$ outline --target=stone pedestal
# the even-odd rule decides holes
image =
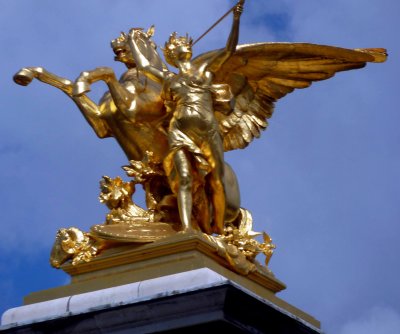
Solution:
[[[88,263],[76,266],[66,265],[62,268],[71,275],[71,284],[30,294],[26,297],[24,306],[9,310],[4,313],[0,330],[5,333],[159,333],[203,333],[208,330],[214,330],[232,333],[319,333],[319,322],[309,315],[279,299],[275,294],[286,287],[269,272],[257,270],[245,276],[233,272],[226,261],[217,254],[215,247],[200,235],[179,235],[179,236],[155,243],[133,247],[129,245],[108,251]]]

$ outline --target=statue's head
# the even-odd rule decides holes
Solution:
[[[137,67],[133,57],[128,44],[128,40],[129,36],[125,33],[121,32],[120,36],[115,39],[111,41],[111,46],[116,56],[113,58],[117,61],[123,62],[125,64],[129,67]],[[139,40],[137,41],[142,51],[146,57],[150,57],[156,50],[156,46],[151,38],[154,34],[155,29],[153,25],[146,31],[142,28],[131,28],[138,32],[137,37]]]
[[[114,60],[122,62],[128,66],[132,67],[136,66],[136,65],[132,56],[129,50],[128,41],[128,35],[123,32],[121,32],[120,36],[115,39],[111,41],[111,46],[115,54]]]
[[[166,61],[171,65],[177,68],[180,61],[186,61],[191,59],[192,55],[192,50],[193,40],[187,35],[178,37],[176,31],[170,35],[169,40],[165,44],[165,46],[163,50]]]

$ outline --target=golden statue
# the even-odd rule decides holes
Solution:
[[[175,33],[171,35],[169,40],[165,45],[164,53],[166,61],[179,70],[178,74],[167,70],[161,70],[154,66],[141,51],[136,37],[139,33],[134,29],[130,32],[129,45],[139,71],[145,74],[149,78],[161,83],[163,88],[162,93],[167,114],[171,115],[168,127],[168,135],[169,153],[164,159],[164,168],[168,177],[171,189],[177,198],[180,218],[185,231],[192,231],[192,196],[196,194],[201,207],[196,216],[201,230],[208,234],[214,233],[223,234],[225,222],[235,217],[226,218],[226,192],[224,182],[224,172],[223,141],[215,114],[213,101],[229,103],[232,98],[229,87],[225,85],[213,85],[214,75],[220,70],[222,65],[234,54],[238,40],[240,14],[243,6],[239,3],[234,10],[234,18],[231,32],[225,49],[215,52],[213,56],[200,62],[192,62],[192,40],[188,37],[177,37]]]
[[[245,147],[265,129],[273,112],[274,103],[295,89],[309,87],[312,82],[331,78],[336,72],[361,68],[368,62],[384,62],[387,56],[385,49],[351,49],[303,43],[262,43],[238,45],[239,27],[244,1],[240,0],[225,16],[233,11],[233,23],[225,48],[208,52],[192,59],[193,40],[189,36],[180,37],[174,32],[165,44],[163,51],[168,64],[178,69],[177,73],[170,70],[162,60],[152,39],[154,28],[146,30],[134,28],[127,34],[123,33],[111,43],[116,60],[125,63],[127,70],[119,81],[111,68],[104,67],[82,73],[74,82],[57,76],[40,67],[23,68],[14,77],[15,82],[26,86],[35,78],[62,90],[72,99],[100,138],[115,137],[131,163],[123,168],[132,181],[125,183],[120,179],[102,178],[100,200],[111,209],[104,224],[95,225],[88,234],[74,228],[60,230],[52,253],[52,264],[57,267],[70,258],[76,263],[89,260],[102,249],[110,247],[116,242],[150,242],[179,233],[200,233],[217,244],[221,253],[237,271],[244,273],[252,270],[256,254],[264,253],[269,262],[274,246],[269,236],[265,233],[263,242],[257,242],[254,238],[261,233],[253,232],[251,214],[241,207],[237,179],[232,169],[224,160],[224,152]],[[90,85],[101,80],[108,84],[109,90],[96,105],[86,94],[90,90]],[[131,199],[136,184],[141,184],[145,189],[147,209],[139,208]]]

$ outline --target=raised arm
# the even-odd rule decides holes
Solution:
[[[236,6],[233,11],[233,21],[231,31],[226,45],[224,50],[223,50],[210,60],[209,65],[207,65],[206,69],[214,73],[218,71],[221,66],[229,59],[236,50],[236,47],[238,43],[239,35],[240,17],[243,11],[244,0],[240,0]]]
[[[144,56],[136,42],[136,34],[138,33],[134,28],[129,32],[129,36],[128,43],[129,47],[136,64],[137,68],[144,74],[151,79],[157,82],[162,82],[164,78],[164,72],[158,69],[151,64],[148,59]]]

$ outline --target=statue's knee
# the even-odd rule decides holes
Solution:
[[[185,172],[180,175],[180,177],[179,184],[181,188],[190,189],[192,185],[192,178],[190,174],[191,173]]]

